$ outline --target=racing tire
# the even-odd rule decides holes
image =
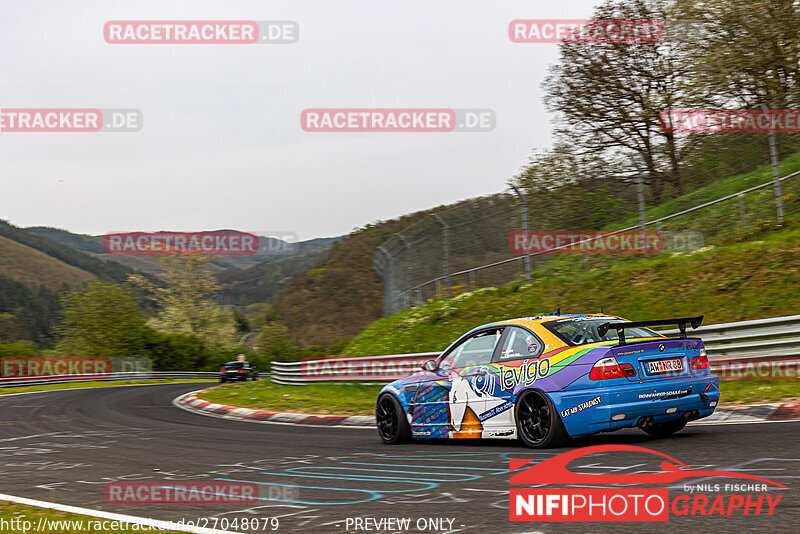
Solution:
[[[530,448],[548,448],[557,446],[566,439],[567,433],[559,414],[552,402],[546,395],[534,390],[530,390],[523,393],[517,400],[515,406],[515,416],[518,438],[526,446]]]
[[[227,381],[226,379],[222,379],[222,378],[218,381],[221,383],[226,383]]]
[[[378,398],[376,405],[376,420],[378,433],[384,443],[392,445],[396,444],[405,443],[411,440],[411,433],[410,426],[401,405],[394,395],[389,393],[385,393]]]
[[[645,427],[643,430],[649,435],[653,437],[667,437],[683,429],[686,425],[687,421],[683,418],[676,420],[653,425],[649,427]]]

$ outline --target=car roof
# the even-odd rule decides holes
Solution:
[[[550,314],[543,315],[515,318],[485,324],[477,327],[470,331],[470,332],[493,326],[503,326],[512,325],[521,326],[529,328],[547,322],[557,320],[573,319],[578,320],[586,318],[600,318],[612,320],[617,320],[628,321],[620,317],[607,314]]]

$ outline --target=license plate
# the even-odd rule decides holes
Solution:
[[[683,371],[682,359],[668,359],[666,360],[660,360],[647,362],[648,368],[648,372],[651,374],[655,374],[671,372],[678,372]]]

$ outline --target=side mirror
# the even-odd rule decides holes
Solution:
[[[428,360],[422,365],[422,369],[431,372],[435,371],[437,368],[437,364],[435,360]]]

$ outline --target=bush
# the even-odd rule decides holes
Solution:
[[[8,343],[0,342],[0,356],[4,357],[11,356],[37,356],[38,352],[35,343],[31,341],[15,341],[17,342]]]

